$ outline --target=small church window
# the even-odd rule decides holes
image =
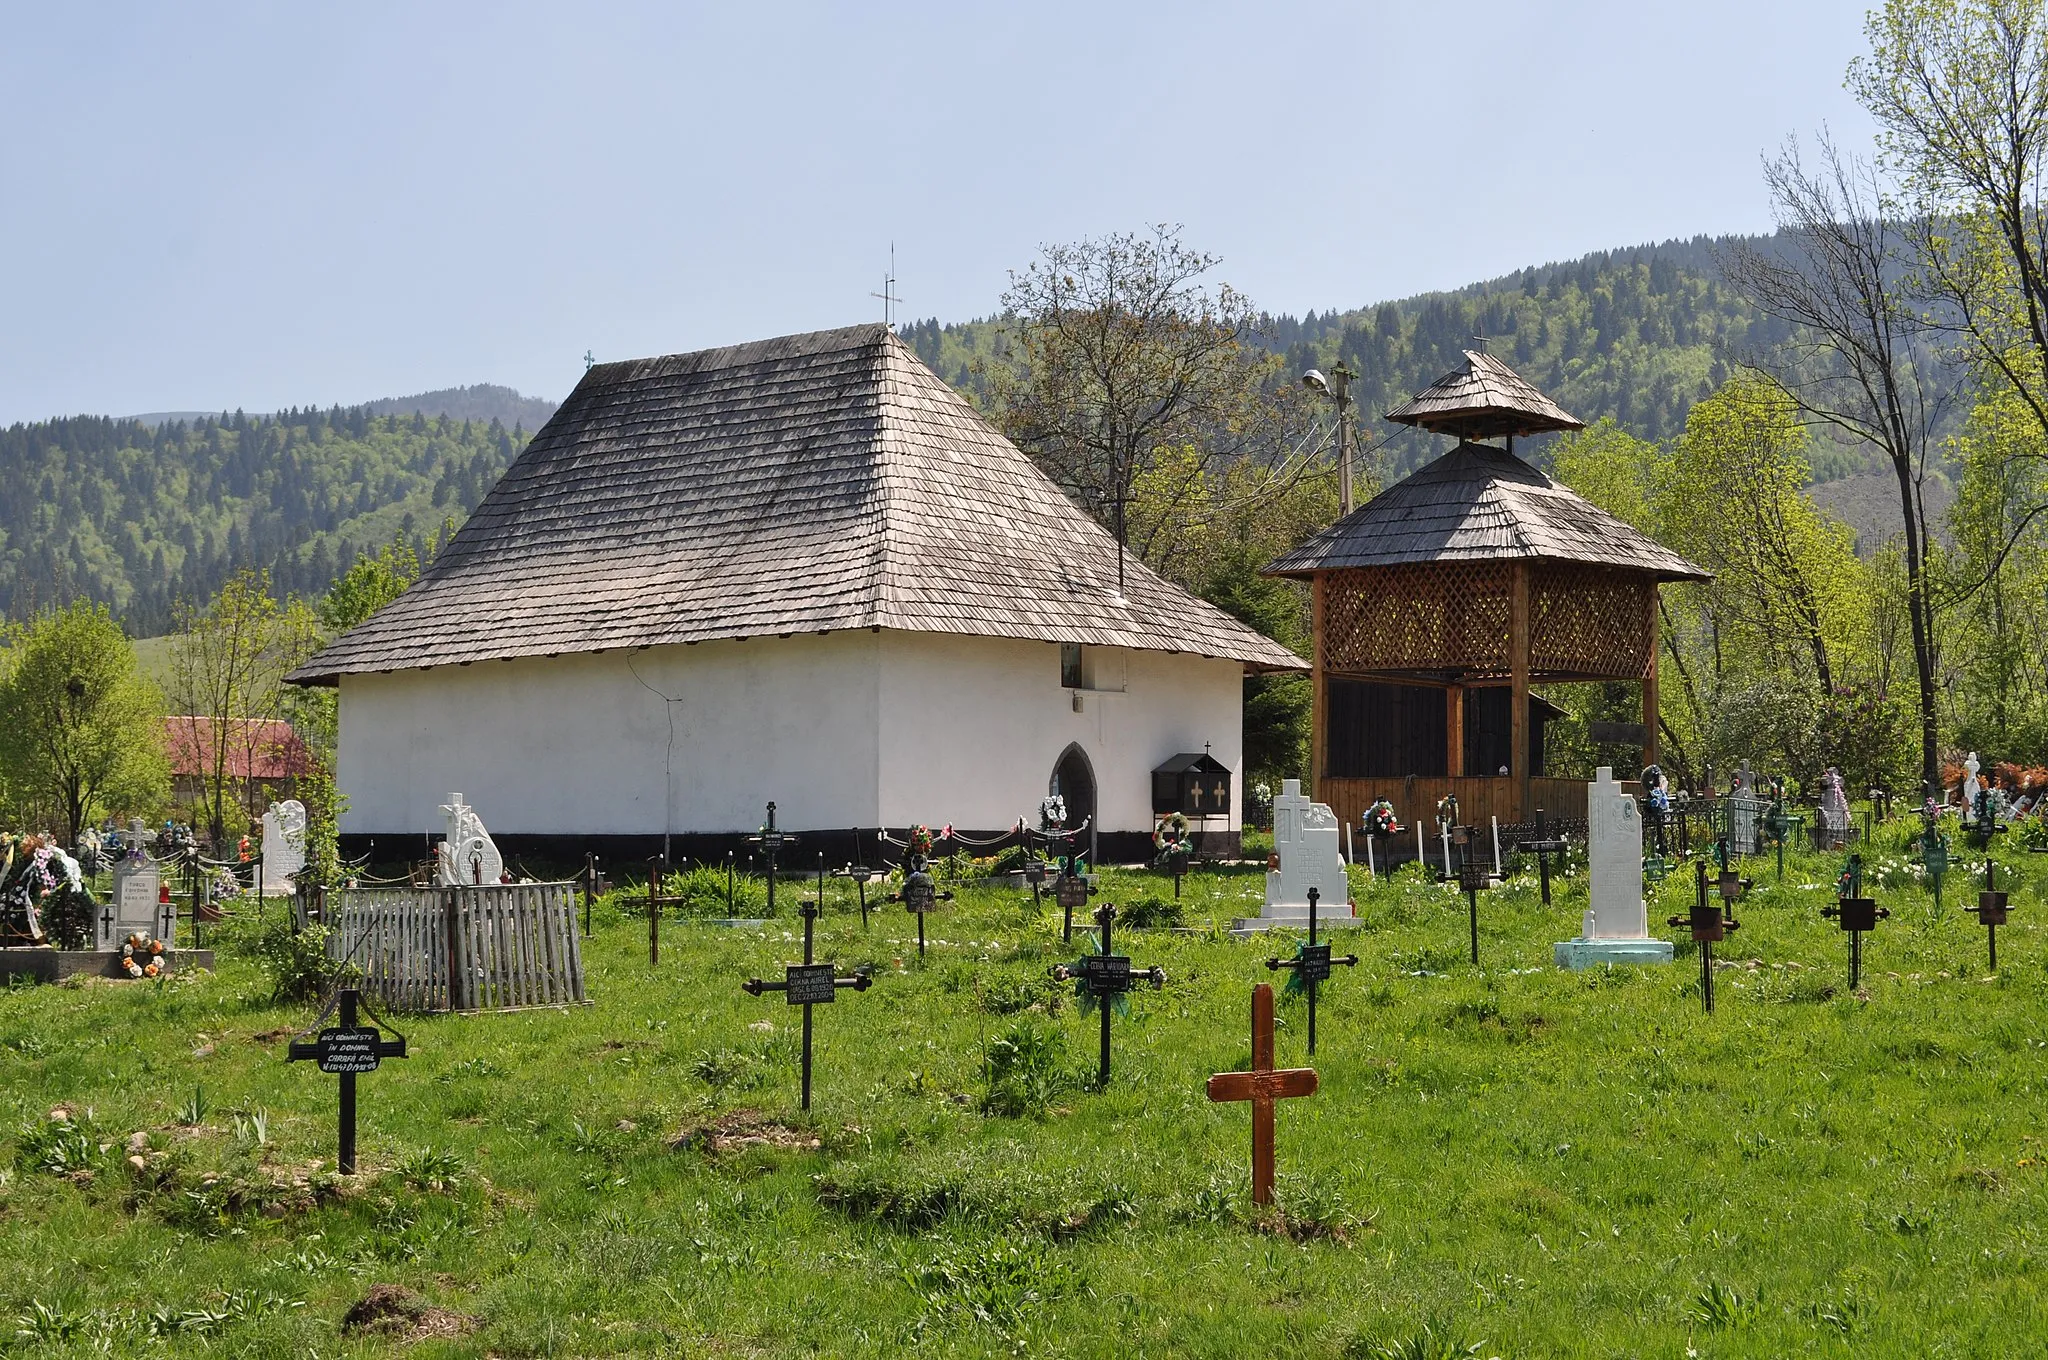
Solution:
[[[1060,649],[1061,687],[1071,689],[1084,689],[1083,646],[1077,643],[1062,643]]]

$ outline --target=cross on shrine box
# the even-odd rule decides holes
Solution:
[[[804,926],[803,964],[785,964],[785,978],[780,982],[751,978],[743,984],[743,990],[756,997],[771,991],[783,991],[787,1004],[803,1006],[801,1038],[801,1108],[807,1111],[810,1107],[812,1069],[813,1005],[834,1003],[838,989],[850,987],[857,991],[865,991],[873,981],[865,971],[857,971],[849,977],[838,977],[832,963],[813,963],[814,929],[819,911],[817,903],[805,902],[798,907]]]
[[[1252,994],[1252,1059],[1250,1071],[1215,1074],[1207,1078],[1207,1098],[1213,1102],[1249,1101],[1252,1105],[1252,1197],[1255,1204],[1271,1205],[1275,1175],[1275,1100],[1313,1095],[1318,1087],[1318,1075],[1313,1068],[1281,1069],[1274,1068],[1275,1038],[1274,1005],[1271,985],[1257,984]]]
[[[384,1057],[408,1058],[406,1038],[402,1035],[386,1041],[377,1027],[358,1025],[359,989],[345,988],[339,994],[340,1026],[322,1029],[314,1041],[293,1040],[288,1046],[286,1061],[314,1060],[322,1072],[340,1076],[339,1141],[338,1171],[342,1176],[356,1173],[356,1076],[376,1070]]]

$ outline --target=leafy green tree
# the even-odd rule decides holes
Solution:
[[[1916,679],[1921,746],[1920,779],[1929,791],[1939,784],[1935,595],[1930,590],[1926,489],[1935,424],[1948,404],[1953,380],[1934,352],[1935,334],[1911,290],[1912,231],[1888,210],[1878,169],[1841,153],[1824,133],[1818,143],[1818,165],[1806,165],[1795,143],[1765,168],[1781,231],[1771,251],[1745,245],[1730,252],[1725,271],[1762,309],[1792,325],[1793,337],[1760,359],[1809,420],[1862,448],[1881,452],[1893,475],[1901,524],[1899,548]]]
[[[132,648],[104,605],[81,603],[40,616],[12,633],[4,681],[0,681],[0,752],[17,805],[25,811],[53,812],[61,819],[67,845],[75,842],[80,830],[105,812],[154,809],[169,796],[169,774],[161,696],[139,671]]]
[[[1833,692],[1863,616],[1859,601],[1867,596],[1866,575],[1846,527],[1824,517],[1805,492],[1807,439],[1796,405],[1776,382],[1740,376],[1694,407],[1666,465],[1656,520],[1664,542],[1717,574],[1714,581],[1699,589],[1713,632],[1715,676],[1767,658],[1781,669],[1794,670],[1803,659],[1819,698]]]
[[[288,701],[283,675],[308,656],[319,638],[314,612],[300,601],[281,602],[272,595],[267,572],[245,570],[236,574],[204,608],[181,606],[172,657],[171,698],[181,712],[172,722],[185,724],[177,738],[201,758],[202,802],[208,830],[217,845],[226,838],[231,814],[241,812],[233,798],[235,765],[258,758],[264,720],[282,718]]]
[[[320,624],[337,634],[355,627],[401,595],[420,576],[420,558],[412,546],[402,538],[388,543],[374,555],[359,556],[329,587],[316,609]]]
[[[1278,382],[1277,360],[1253,341],[1254,313],[1248,301],[1226,284],[1211,288],[1202,281],[1219,260],[1183,245],[1175,228],[1050,246],[1023,273],[1013,273],[1005,295],[1007,354],[984,366],[998,426],[1125,546],[1156,567],[1174,557],[1192,505],[1212,498],[1215,480],[1255,465],[1285,480],[1303,475],[1313,461],[1297,448],[1302,401],[1294,384]],[[1119,554],[1118,585],[1123,586],[1124,562]],[[1133,514],[1141,501],[1152,513]]]

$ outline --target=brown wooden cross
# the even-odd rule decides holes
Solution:
[[[1252,1071],[1213,1074],[1206,1085],[1209,1101],[1250,1101],[1252,1105],[1252,1198],[1257,1205],[1271,1204],[1275,1174],[1275,1099],[1310,1096],[1318,1089],[1318,1077],[1314,1068],[1274,1069],[1274,1003],[1271,985],[1259,984],[1252,991]]]

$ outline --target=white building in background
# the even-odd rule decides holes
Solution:
[[[1074,823],[1093,813],[1105,855],[1135,855],[1154,825],[1151,770],[1177,754],[1206,750],[1232,771],[1232,814],[1207,829],[1236,831],[1241,795],[1242,680],[1247,671],[1307,669],[1291,652],[1127,559],[1119,594],[1116,543],[881,325],[594,367],[414,587],[293,675],[297,683],[339,685],[344,836],[404,836],[434,831],[448,789],[463,789],[501,841],[675,836],[679,855],[757,828],[771,799],[785,829],[836,832],[923,822],[987,836],[1030,817],[1050,791],[1064,795]]]

